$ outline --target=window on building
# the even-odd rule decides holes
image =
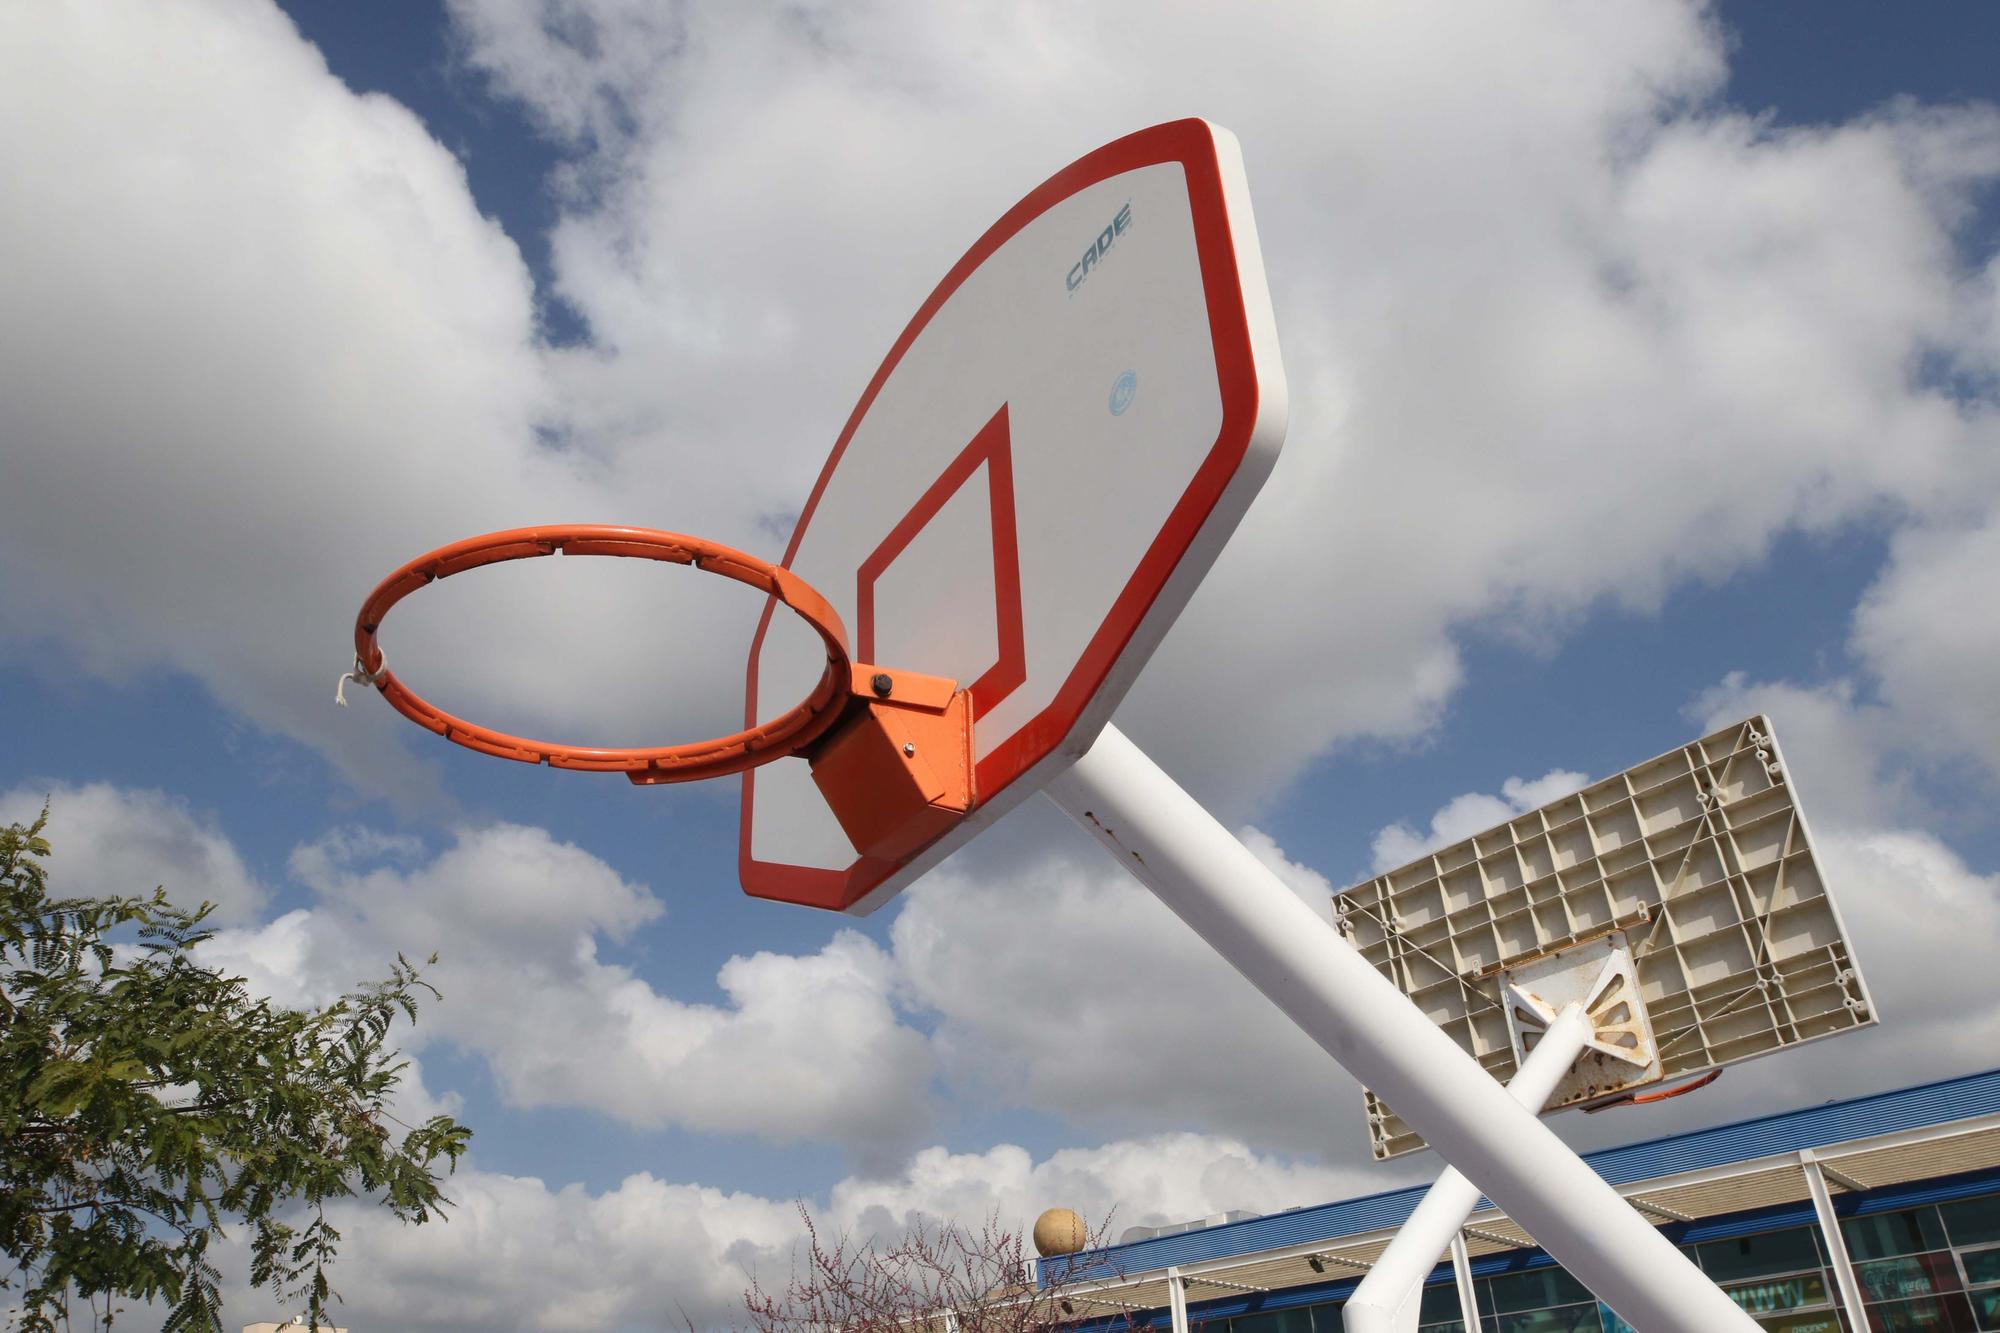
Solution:
[[[1971,1333],[1982,1328],[2000,1328],[2000,1300],[1989,1300],[1983,1289],[1966,1294],[1967,1286],[2000,1292],[2000,1259],[1985,1260],[1981,1238],[2000,1237],[2000,1210],[1991,1197],[1845,1220],[1841,1226],[1855,1261],[1854,1270],[1867,1311],[1869,1328],[1877,1333]]]
[[[1419,1312],[1419,1333],[1463,1333],[1464,1327],[1458,1290],[1454,1280],[1428,1286],[1424,1289]]]
[[[1211,1320],[1202,1326],[1202,1333],[1342,1333],[1342,1320],[1339,1305],[1330,1303],[1240,1315],[1226,1320]]]
[[[1965,1286],[1969,1289],[1968,1301],[1975,1328],[1988,1331],[2000,1330],[2000,1194],[1991,1194],[1941,1205],[1938,1210]]]
[[[1939,1210],[1951,1244],[1958,1247],[2000,1242],[2000,1193],[1942,1205]]]
[[[1595,1300],[1590,1303],[1496,1316],[1489,1326],[1499,1333],[1602,1333],[1603,1326],[1599,1318]]]
[[[1959,1255],[1967,1286],[1976,1286],[2000,1283],[2000,1246],[1981,1249],[1960,1251]]]
[[[1961,1285],[1956,1264],[1949,1253],[1931,1253],[1855,1264],[1855,1274],[1865,1302],[1871,1303],[1960,1290]]]
[[[1493,1277],[1481,1283],[1480,1303],[1483,1312],[1497,1315],[1592,1301],[1592,1296],[1582,1284],[1561,1268],[1545,1267],[1524,1272]]]
[[[1822,1267],[1823,1259],[1814,1227],[1800,1227],[1705,1243],[1694,1247],[1697,1260],[1703,1271],[1721,1285],[1742,1279],[1805,1271]]]
[[[1846,1219],[1841,1224],[1843,1235],[1852,1258],[1857,1261],[1912,1254],[1944,1248],[1946,1243],[1943,1227],[1936,1207],[1922,1208]]]
[[[1844,1326],[1837,1313],[1830,1309],[1821,1311],[1772,1316],[1760,1316],[1756,1322],[1769,1333],[1843,1333]]]
[[[1325,1333],[1325,1330],[1315,1330],[1314,1307],[1299,1307],[1238,1316],[1228,1321],[1229,1333]],[[1329,1325],[1337,1329],[1337,1322]]]
[[[1868,1306],[1869,1328],[1877,1333],[1975,1333],[1976,1327],[1966,1297],[1961,1296],[1933,1297]]]
[[[1745,1311],[1755,1316],[1780,1312],[1828,1306],[1830,1302],[1828,1285],[1823,1270],[1813,1271],[1728,1285],[1723,1288]]]

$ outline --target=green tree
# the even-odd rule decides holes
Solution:
[[[437,994],[401,956],[387,977],[320,1009],[288,1009],[252,995],[243,982],[199,962],[209,904],[187,911],[158,890],[147,897],[52,897],[47,887],[47,810],[31,825],[0,829],[0,1249],[15,1263],[0,1291],[18,1290],[23,1329],[52,1330],[81,1318],[110,1325],[118,1300],[158,1301],[167,1308],[166,1330],[220,1330],[219,1276],[209,1250],[228,1224],[248,1231],[251,1281],[286,1302],[301,1301],[315,1325],[335,1297],[327,1279],[340,1237],[326,1217],[329,1200],[370,1198],[406,1222],[424,1223],[446,1205],[437,1172],[455,1165],[472,1132],[445,1115],[413,1127],[396,1122],[385,1108],[407,1065],[386,1042],[398,1014],[414,1020],[420,997]]]

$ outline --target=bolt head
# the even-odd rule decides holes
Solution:
[[[882,697],[887,697],[891,693],[893,686],[893,678],[887,673],[878,672],[871,677],[870,685],[875,694]]]
[[[905,742],[902,748],[903,754],[907,757],[916,755],[916,745],[912,742]]]

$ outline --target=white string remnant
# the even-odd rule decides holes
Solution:
[[[380,677],[386,673],[386,655],[378,650],[380,664],[375,672],[369,672],[360,658],[356,658],[352,669],[340,675],[336,683],[335,703],[342,707],[347,707],[347,702],[344,697],[344,687],[347,682],[352,681],[364,687],[374,686]]]

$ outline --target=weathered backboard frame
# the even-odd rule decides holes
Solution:
[[[1673,1081],[1878,1021],[1823,875],[1770,723],[1758,715],[1335,895],[1342,934],[1502,1084],[1519,1067],[1502,1000],[1503,976],[1536,960],[1622,930],[1628,939],[1660,1055],[1658,1076],[1564,1089],[1547,1109],[1598,1102],[1652,1082]],[[1426,1145],[1374,1092],[1365,1093],[1372,1151],[1385,1159]]]

